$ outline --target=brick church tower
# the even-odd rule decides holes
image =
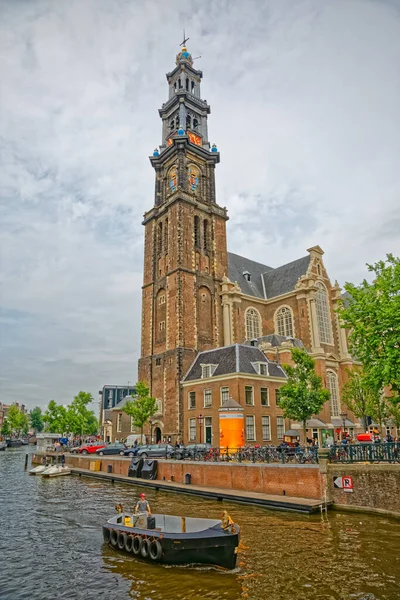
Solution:
[[[222,277],[228,273],[226,235],[227,210],[217,205],[215,187],[215,167],[220,158],[216,146],[209,147],[207,121],[210,108],[206,101],[201,99],[200,90],[202,72],[194,68],[192,57],[184,45],[176,58],[176,68],[166,75],[169,88],[169,97],[159,111],[162,122],[162,143],[150,159],[155,172],[155,189],[154,206],[144,215],[145,237],[144,262],[144,276],[142,292],[142,320],[141,357],[139,361],[139,379],[149,383],[151,394],[159,400],[159,414],[153,418],[154,439],[182,438],[184,405],[181,381],[195,358],[198,351],[223,346],[221,301],[220,297]]]

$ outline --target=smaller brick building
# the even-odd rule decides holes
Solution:
[[[278,390],[286,382],[286,375],[280,365],[268,359],[259,348],[243,344],[236,344],[208,351],[200,352],[191,366],[182,383],[183,387],[185,408],[184,439],[186,443],[210,443],[214,446],[219,446],[219,409],[225,401],[232,397],[244,408],[245,443],[279,444],[289,423],[283,417],[282,410],[278,407],[279,394]]]

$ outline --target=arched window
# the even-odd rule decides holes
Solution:
[[[168,253],[168,218],[165,219],[164,230],[164,252],[167,253]]]
[[[193,129],[197,129],[198,127],[198,120],[197,118],[193,118]]]
[[[317,320],[320,340],[322,343],[326,343],[330,344],[332,340],[331,337],[331,331],[330,314],[328,298],[326,289],[321,282],[317,282],[316,305]]]
[[[174,119],[171,119],[170,124],[170,129],[172,132],[175,128],[175,123]]]
[[[209,246],[209,240],[208,221],[209,220],[205,219],[203,225],[203,246],[205,250],[207,250]]]
[[[186,83],[185,81],[186,86],[186,90],[189,91],[189,78],[186,78]]]
[[[182,83],[180,78],[179,77],[178,82],[179,89],[182,89]]]
[[[327,387],[330,393],[330,397],[331,417],[338,417],[340,414],[340,407],[339,392],[337,375],[332,371],[327,371]]]
[[[246,340],[250,340],[261,336],[261,319],[260,315],[256,309],[252,308],[248,308],[246,311],[245,316],[246,336]]]
[[[160,254],[162,253],[163,243],[163,225],[161,221],[158,226],[158,253]]]
[[[196,248],[199,248],[200,246],[200,220],[198,216],[196,215],[194,218],[194,244]]]
[[[195,85],[194,81],[192,79],[191,84],[191,92],[194,93]]]
[[[294,337],[293,320],[292,313],[289,307],[281,307],[276,314],[276,330],[277,334],[282,336],[289,337]]]
[[[176,127],[178,130],[180,123],[179,114],[178,116],[177,114],[176,119]]]
[[[186,115],[186,129],[191,129],[191,117],[188,113],[188,115]]]

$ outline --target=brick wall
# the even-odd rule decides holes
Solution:
[[[400,516],[400,465],[378,464],[337,465],[329,464],[327,470],[327,481],[328,499],[331,499],[337,506],[353,507],[387,511],[396,514]],[[351,476],[353,479],[354,492],[346,492],[341,489],[335,488],[333,482],[338,477]]]

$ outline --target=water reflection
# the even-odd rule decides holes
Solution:
[[[212,518],[220,516],[224,507],[241,526],[242,536],[238,558],[238,568],[231,573],[212,567],[170,567],[140,561],[103,543],[101,526],[114,512],[114,505],[120,502],[132,510],[140,490],[131,486],[75,477],[48,480],[38,477],[30,477],[23,469],[25,450],[18,449],[0,454],[0,503],[1,517],[0,554],[0,598],[6,600],[52,600],[60,598],[94,600],[122,600],[130,598],[144,600],[220,599],[225,600],[399,600],[400,594],[400,522],[381,517],[332,512],[328,518],[320,515],[309,517],[287,513],[270,512],[260,509],[149,490],[147,495],[154,512]]]

